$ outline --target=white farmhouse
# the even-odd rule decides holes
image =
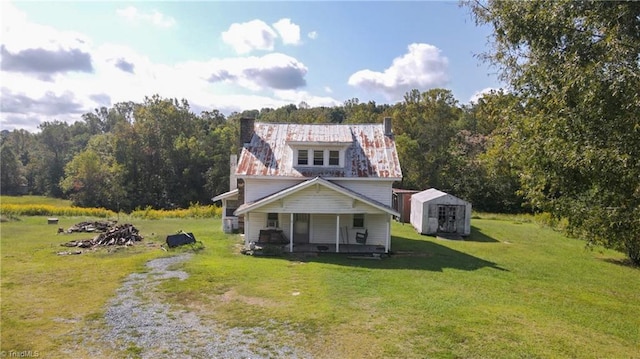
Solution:
[[[243,146],[234,173],[237,183],[236,188],[213,199],[223,201],[226,227],[239,226],[247,246],[251,243],[281,243],[288,251],[387,252],[391,249],[391,220],[400,214],[392,208],[392,184],[402,179],[402,173],[391,128],[391,119],[386,117],[383,124],[280,124],[256,122],[251,119],[242,119],[240,136]]]

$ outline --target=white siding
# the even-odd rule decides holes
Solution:
[[[423,229],[423,225],[423,221],[428,221],[427,214],[428,216],[428,206],[424,206],[423,202],[420,201],[412,197],[411,201],[411,205],[410,222],[415,229],[420,233],[426,233]]]
[[[291,219],[291,215],[288,213],[281,213],[280,215],[279,213],[280,228],[288,239],[291,239],[290,227]]]
[[[245,203],[251,202],[257,200],[295,185],[304,181],[303,180],[287,179],[263,179],[247,178],[245,181]]]
[[[266,220],[267,216],[266,212],[251,212],[246,215],[249,223],[248,227],[245,221],[245,243],[249,244],[248,243],[252,241],[258,242],[259,238],[259,231],[266,228]],[[286,237],[290,239],[290,213],[279,213],[279,229],[281,229]]]
[[[365,217],[365,228],[353,228],[352,223],[353,215],[340,215],[340,227],[341,237],[339,239],[340,244],[356,244],[355,239],[356,233],[368,230],[368,236],[366,244],[384,246],[386,242],[390,215],[386,214],[367,214]],[[311,232],[310,243],[320,243],[333,245],[336,241],[336,225],[337,215],[329,214],[314,214],[311,218]],[[348,238],[345,237],[345,229],[348,234]]]
[[[393,181],[386,181],[368,180],[364,181],[352,180],[336,180],[331,182],[333,182],[351,190],[388,206],[392,206],[392,187]]]
[[[265,228],[266,224],[266,213],[254,213],[247,213],[245,217],[245,244],[252,242],[258,242],[259,238],[259,233],[261,229]]]
[[[312,214],[311,223],[310,243],[329,243],[334,244],[336,241],[336,215],[330,214],[317,214],[313,215]]]
[[[323,186],[319,185],[303,189],[284,198],[275,201],[269,204],[262,206],[258,210],[262,212],[297,213],[380,213],[379,209]]]
[[[353,228],[353,215],[347,214],[349,215],[340,215],[340,231],[341,235],[340,242],[342,244],[356,244],[355,239],[356,233],[368,231],[368,236],[366,244],[371,245],[385,245],[388,232],[388,228],[390,215],[386,214],[365,214],[364,228]],[[334,234],[330,237],[335,241],[335,216],[333,216],[333,228]]]

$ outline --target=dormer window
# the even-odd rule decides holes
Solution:
[[[302,150],[298,150],[297,153],[297,164],[300,165],[304,166],[308,165],[308,150],[304,149]]]
[[[348,145],[344,144],[337,145],[335,144],[327,144],[323,145],[319,144],[305,145],[295,143],[297,144],[290,145],[292,149],[293,160],[292,162],[294,166],[313,167],[345,167],[345,156]]]
[[[295,158],[294,159],[294,163],[298,166],[304,166],[321,167],[325,166],[332,167],[344,167],[343,158],[345,150],[341,150],[308,148],[299,148],[294,151]]]
[[[332,150],[331,150],[329,152],[329,165],[332,166],[339,166],[340,162],[340,151]]]
[[[323,166],[324,164],[324,151],[320,150],[314,150],[313,153],[313,165],[316,166]]]

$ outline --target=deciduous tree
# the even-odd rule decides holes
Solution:
[[[510,84],[511,91],[523,100],[525,116],[515,124],[511,135],[522,170],[521,183],[529,202],[536,207],[568,220],[570,232],[591,242],[624,250],[633,262],[640,265],[640,95],[640,3],[629,1],[491,1],[469,3],[478,23],[493,26],[492,50],[483,57],[499,66],[502,78]]]

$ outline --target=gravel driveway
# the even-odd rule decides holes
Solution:
[[[295,358],[309,357],[290,347],[278,348],[264,341],[269,340],[255,338],[269,338],[269,334],[264,328],[225,328],[218,324],[203,320],[193,313],[173,308],[168,304],[158,300],[157,287],[161,282],[170,278],[186,279],[189,275],[183,271],[169,269],[189,259],[192,254],[182,254],[176,256],[156,259],[147,263],[148,271],[144,273],[134,273],[128,276],[114,298],[108,305],[105,316],[106,325],[104,338],[109,338],[109,342],[102,343],[124,353],[129,357],[134,358]]]

